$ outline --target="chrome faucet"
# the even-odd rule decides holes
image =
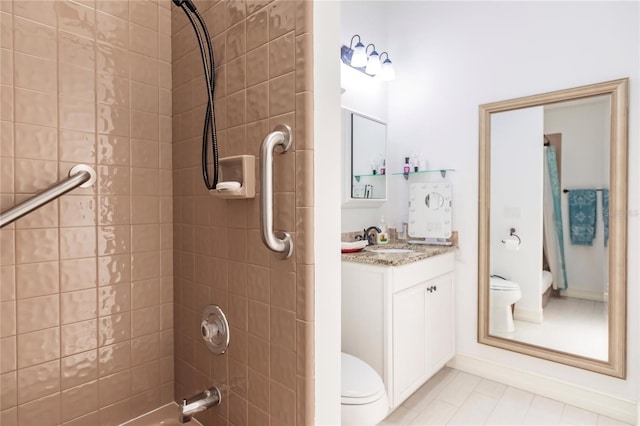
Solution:
[[[378,232],[378,233],[382,232],[381,229],[375,226],[370,227],[363,230],[363,235],[356,235],[355,239],[358,240],[366,240],[368,241],[368,245],[373,245],[375,240],[375,234],[371,233],[372,230],[374,230]]]
[[[182,404],[180,406],[180,411],[179,422],[184,423],[189,422],[193,416],[221,403],[221,394],[219,389],[215,386],[211,388],[183,400]]]

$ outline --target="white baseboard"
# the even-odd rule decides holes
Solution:
[[[534,309],[518,308],[517,304],[516,302],[516,306],[514,314],[514,319],[538,324],[543,324],[543,309]]]
[[[635,425],[638,419],[638,402],[610,395],[591,389],[575,385],[549,377],[524,371],[467,355],[457,354],[446,366],[518,388],[596,413],[622,421],[626,423]]]
[[[569,288],[569,289],[565,290],[561,290],[561,296],[582,299],[602,302],[605,301],[605,294],[597,292],[595,292]]]

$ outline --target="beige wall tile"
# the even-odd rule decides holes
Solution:
[[[17,375],[15,371],[13,372],[4,374],[0,376],[0,410],[6,410],[17,405]]]
[[[131,309],[131,287],[129,283],[105,286],[99,288],[98,293],[98,315],[102,317],[132,310]]]
[[[23,404],[38,398],[53,394],[59,390],[60,383],[60,366],[59,361],[52,361],[50,362],[41,364],[31,367],[18,370],[17,378],[18,404]]]
[[[55,327],[31,333],[21,334],[17,336],[17,358],[18,368],[21,369],[56,359],[60,357],[60,332],[59,328]]]
[[[13,11],[14,15],[24,18],[46,25],[54,27],[56,26],[56,4],[48,1],[29,1],[27,2],[13,2],[14,3]]]
[[[270,40],[274,40],[284,34],[295,29],[296,19],[296,3],[298,2],[285,0],[278,0],[269,5],[269,34]]]
[[[129,397],[131,394],[131,370],[125,370],[125,371],[106,376],[99,379],[99,404],[103,407]]]
[[[109,14],[98,11],[96,13],[96,40],[107,44],[125,49],[129,48],[129,22],[125,19],[121,19]],[[108,2],[111,3],[118,3],[116,2]]]
[[[118,425],[132,418],[132,407],[131,400],[127,398],[111,405],[104,407],[101,403],[101,408],[99,412],[99,417],[100,425]]]
[[[96,62],[97,69],[102,73],[111,74],[128,79],[130,72],[129,68],[131,59],[131,55],[128,50],[123,49],[104,43],[98,42],[94,57]]]
[[[71,388],[61,392],[61,417],[63,422],[79,417],[97,410],[99,406],[98,399],[98,380],[93,380],[93,381]]]
[[[131,317],[129,312],[124,312],[124,313],[103,317],[98,320],[98,346],[100,347],[125,341],[131,339]]]
[[[131,384],[117,400],[99,401],[100,376],[131,373],[132,364],[142,373],[148,365],[155,365],[154,374],[138,374],[140,395],[135,402],[142,410],[173,396],[172,356],[173,352],[172,217],[172,123],[170,2],[159,6],[155,1],[135,2],[129,11],[129,1],[63,1],[2,2],[0,96],[2,103],[2,184],[0,188],[2,206],[20,201],[57,181],[75,163],[101,164],[97,186],[78,190],[21,219],[1,233],[2,326],[0,337],[3,421],[15,418],[26,424],[118,424],[132,416]],[[160,383],[160,357],[164,357],[164,388],[148,388],[149,378]],[[131,276],[137,279],[134,284],[138,309],[132,313]],[[191,111],[193,124],[203,114]],[[160,230],[160,211],[166,224]],[[189,58],[199,66],[196,54]],[[161,157],[159,143],[166,145]],[[160,187],[164,198],[160,207]],[[142,255],[132,257],[133,249]]]
[[[84,68],[93,69],[96,63],[96,54],[95,43],[91,40],[86,39],[75,35],[63,32],[58,32],[58,53],[60,61],[79,66]],[[107,68],[106,63],[104,63],[99,69]]]
[[[95,349],[97,346],[96,336],[97,332],[97,320],[89,320],[91,321],[86,321],[69,324],[61,327],[62,351],[62,356],[67,356]]]
[[[15,87],[31,90],[55,94],[57,90],[57,63],[53,60],[42,58],[28,54],[16,53],[14,60],[14,71],[15,75],[14,80]]]
[[[15,88],[15,120],[20,123],[38,125],[42,126],[55,127],[57,123],[57,100],[56,95]]]
[[[58,267],[58,262],[42,262],[38,263],[31,263],[17,266],[15,270],[16,278],[21,284],[17,289],[17,295],[18,299],[28,298],[53,294],[59,292]]]
[[[60,360],[61,366],[61,390],[68,389],[75,386],[92,381],[98,377],[97,354],[97,350],[90,350],[88,351],[65,357]]]
[[[295,388],[296,384],[296,351],[285,349],[271,344],[270,351],[271,354],[270,359],[270,371],[272,379],[289,388]]]
[[[60,405],[60,394],[58,393],[43,398],[18,406],[18,416],[22,424],[36,424],[44,426],[54,426],[59,424],[61,420]]]
[[[246,45],[247,51],[249,51],[263,45],[269,41],[268,9],[264,9],[259,12],[252,15],[247,19],[247,34]]]
[[[129,1],[123,0],[96,0],[96,9],[109,14],[126,20],[129,16]]]
[[[270,78],[274,78],[292,71],[296,70],[295,57],[296,53],[295,46],[295,38],[293,33],[287,33],[286,35],[274,40],[269,43],[269,72]]]
[[[56,38],[55,36],[56,32],[54,28],[47,26],[28,20],[16,17],[14,20],[14,34],[13,41],[15,51],[47,59],[56,60],[56,55],[55,42]],[[28,2],[19,2],[23,4]]]
[[[95,39],[95,9],[87,7],[83,5],[64,0],[56,2],[58,17],[58,26],[59,30],[90,39]]]
[[[129,369],[131,364],[131,345],[129,341],[121,343],[107,346],[99,349],[98,367],[100,376],[101,377]]]
[[[91,70],[71,64],[61,63],[59,65],[60,72],[58,89],[60,95],[76,97],[84,100],[93,101],[95,97],[95,73]]]
[[[45,296],[20,300],[17,303],[17,331],[19,334],[43,329],[59,325],[59,297],[56,293],[55,295]]]
[[[130,33],[130,50],[134,52],[156,58],[158,57],[158,39],[157,32],[136,24],[129,25]],[[146,2],[138,2],[142,4]],[[156,21],[156,26],[157,24],[157,18]]]
[[[17,366],[16,357],[16,339],[15,335],[10,337],[0,339],[0,353],[2,356],[0,359],[0,373],[5,373],[16,370]]]
[[[98,164],[111,165],[126,165],[130,164],[130,142],[129,138],[119,136],[105,135],[97,135],[97,160]]]
[[[96,307],[97,303],[97,296],[96,289],[89,289],[85,290],[81,290],[64,293],[61,294],[61,323],[66,324],[95,318],[97,315]]]

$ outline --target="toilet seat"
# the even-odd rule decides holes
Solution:
[[[513,291],[521,289],[518,284],[508,280],[504,280],[499,278],[495,278],[491,277],[490,280],[490,289],[498,291]]]
[[[345,353],[341,353],[341,403],[348,405],[357,405],[368,404],[381,398],[385,393],[384,383],[380,377],[373,368],[358,358]]]

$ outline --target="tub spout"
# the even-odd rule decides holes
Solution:
[[[180,413],[179,422],[184,423],[189,422],[193,416],[221,403],[221,394],[219,389],[215,386],[211,388],[192,396],[187,399],[184,399],[180,407]]]

